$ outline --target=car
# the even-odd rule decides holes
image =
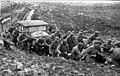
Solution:
[[[29,35],[34,38],[44,37],[45,36],[49,37],[50,35],[47,33],[48,23],[47,23],[42,20],[26,20],[24,21],[18,21],[15,25],[18,29],[20,31],[27,34],[28,35]]]

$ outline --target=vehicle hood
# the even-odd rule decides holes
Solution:
[[[50,36],[47,32],[43,31],[39,31],[31,33],[31,37],[33,38],[46,37],[50,37]]]

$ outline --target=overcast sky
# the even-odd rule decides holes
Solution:
[[[80,2],[88,2],[92,3],[93,1],[93,3],[98,2],[105,3],[103,2],[107,3],[108,1],[108,3],[118,1],[120,0],[10,0],[13,1],[21,1],[34,2],[77,2],[75,1]]]

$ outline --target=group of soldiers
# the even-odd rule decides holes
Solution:
[[[10,27],[7,31],[3,32],[2,35],[4,43],[5,48],[8,50],[12,50],[10,46],[11,46],[11,42],[10,44],[7,40],[7,38],[10,38],[12,42],[13,42],[17,49],[23,50],[27,53],[31,53],[32,54],[33,52],[36,53],[41,56],[45,56],[60,57],[64,57],[66,59],[71,59],[77,61],[83,60],[83,61],[87,62],[91,62],[91,63],[95,62],[107,64],[107,63],[111,64],[120,65],[120,41],[113,43],[111,39],[106,40],[108,41],[103,41],[101,37],[99,36],[100,32],[98,31],[96,31],[88,37],[87,37],[84,35],[87,31],[80,30],[77,34],[73,31],[69,31],[63,35],[59,30],[57,30],[48,37],[40,37],[39,39],[35,39],[30,36],[28,36],[24,33],[23,33],[16,28],[12,27]]]

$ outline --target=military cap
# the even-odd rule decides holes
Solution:
[[[94,44],[100,44],[102,43],[98,40],[94,40],[93,43]]]

